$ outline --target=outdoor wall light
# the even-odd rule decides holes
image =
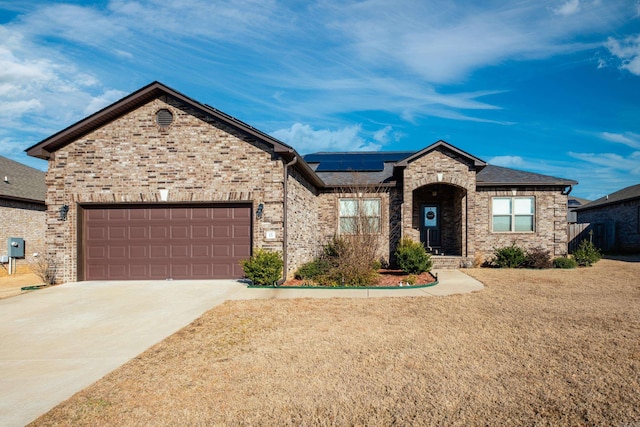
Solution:
[[[59,210],[59,219],[63,221],[66,221],[68,212],[69,210],[69,206],[65,204],[66,205],[62,205]]]
[[[257,208],[256,213],[256,217],[257,219],[261,219],[263,215],[264,206],[263,203],[260,203]]]

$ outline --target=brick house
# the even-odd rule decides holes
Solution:
[[[494,247],[513,243],[548,248],[554,256],[567,253],[566,213],[567,195],[575,181],[494,166],[441,140],[417,152],[323,153],[300,156],[292,147],[212,107],[200,103],[156,81],[26,150],[29,155],[49,160],[47,183],[47,221],[49,250],[62,268],[59,280],[229,278],[243,275],[238,263],[256,247],[282,251],[288,276],[301,264],[312,259],[332,236],[353,231],[355,215],[364,214],[382,243],[379,255],[390,261],[400,236],[422,241],[433,253],[456,257],[455,262],[491,252]],[[60,217],[60,208],[69,209],[65,220]]]
[[[8,256],[8,238],[20,238],[24,239],[25,258],[17,259],[17,267],[24,266],[32,260],[33,254],[44,249],[45,223],[46,208],[45,203],[46,188],[45,183],[45,173],[7,158],[0,156],[0,183],[0,246],[0,254]]]
[[[578,223],[590,224],[584,235],[593,230],[592,237],[594,244],[604,251],[640,252],[640,183],[625,188],[584,205],[576,209]]]

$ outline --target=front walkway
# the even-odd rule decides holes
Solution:
[[[102,282],[71,283],[44,289],[0,300],[0,420],[0,425],[9,427],[25,425],[147,349],[187,325],[207,311],[228,300],[284,298],[363,298],[371,297],[448,295],[482,290],[482,284],[457,270],[443,270],[438,273],[440,284],[427,288],[399,288],[395,290],[257,289],[249,289],[242,283],[235,281],[164,281]]]

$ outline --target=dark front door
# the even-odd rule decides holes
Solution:
[[[424,205],[421,210],[421,221],[422,225],[421,230],[421,240],[422,242],[428,250],[441,247],[441,229],[440,225],[441,221],[441,216],[439,206],[435,205]]]

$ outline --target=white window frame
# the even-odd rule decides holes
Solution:
[[[357,230],[361,223],[357,220],[366,218],[371,230],[370,234],[380,234],[382,230],[382,202],[381,198],[370,197],[366,198],[347,197],[338,199],[338,228],[339,234],[355,234],[362,230]],[[365,205],[374,201],[378,205],[366,210]],[[347,204],[347,202],[352,202],[351,208]],[[352,226],[347,226],[348,222],[352,222]],[[373,214],[367,214],[369,210]]]
[[[495,233],[535,233],[536,229],[536,201],[534,196],[497,196],[492,198],[491,209],[491,230]],[[518,229],[522,221],[517,221],[525,218],[531,218],[528,222],[531,225],[526,230]],[[496,219],[508,220],[508,230],[503,226],[497,227]],[[522,203],[518,203],[518,201],[522,202],[526,200],[530,202],[526,204]]]

